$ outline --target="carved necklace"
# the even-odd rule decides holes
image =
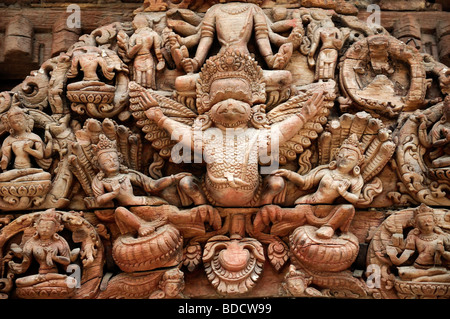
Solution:
[[[343,176],[339,174],[335,174],[331,169],[330,174],[333,179],[333,180],[338,181],[343,181],[350,182],[350,179],[345,177],[341,177]]]
[[[439,236],[438,234],[434,233],[434,234],[430,236],[431,235],[425,236],[421,234],[418,235],[419,238],[424,241],[432,241],[436,240]]]
[[[250,6],[249,5],[245,5],[237,8],[234,8],[232,7],[229,9],[224,6],[223,5],[220,9],[224,12],[231,15],[235,15],[240,14],[244,12],[250,8]]]
[[[43,241],[42,239],[39,239],[39,245],[42,247],[46,247],[50,246],[53,242],[52,240]]]
[[[125,181],[125,180],[127,176],[123,174],[119,174],[122,175],[118,178],[117,176],[119,175],[117,175],[113,177],[106,178],[105,176],[103,179],[103,181],[107,183],[110,183],[116,180],[120,183],[118,184],[120,184]]]

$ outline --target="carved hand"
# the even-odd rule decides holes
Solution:
[[[187,172],[181,172],[183,173],[179,173],[175,175],[173,175],[174,181],[178,182],[183,178],[188,176],[192,176],[192,174]]]
[[[32,152],[33,151],[32,147],[34,144],[34,142],[32,141],[28,141],[24,144],[23,149],[24,151],[28,153]]]
[[[284,169],[280,169],[273,171],[271,174],[271,175],[284,177],[288,179],[289,179],[290,175],[291,175],[291,171]]]
[[[391,239],[394,247],[398,247],[400,248],[404,246],[404,241],[403,234],[393,234]]]
[[[443,132],[445,136],[445,139],[448,141],[450,141],[450,130],[447,128],[443,128]]]
[[[398,253],[397,248],[396,248],[392,246],[386,246],[386,251],[389,257],[396,259],[397,259],[397,255]]]
[[[300,46],[302,42],[303,36],[301,32],[301,28],[297,27],[294,27],[292,31],[288,37],[288,42],[293,44],[293,50],[295,47],[295,49],[299,47]]]
[[[124,31],[122,30],[120,30],[117,35],[117,43],[119,47],[125,50],[126,50],[126,48],[128,37]]]
[[[4,156],[3,156],[0,162],[0,166],[3,171],[6,170],[8,163],[8,158]]]
[[[319,92],[317,92],[313,94],[311,98],[307,101],[306,105],[300,110],[299,114],[304,116],[303,117],[307,120],[308,120],[315,116],[318,110],[322,105],[324,100],[323,91]]]
[[[117,195],[118,194],[119,194],[121,186],[119,182],[117,181],[115,181],[111,183],[112,189],[112,193]]]
[[[346,196],[345,195],[349,186],[349,182],[347,181],[340,181],[342,182],[338,182],[337,189],[338,193],[342,196]]]
[[[162,61],[159,61],[156,67],[157,70],[160,71],[163,69],[164,69],[165,65],[165,61],[164,60],[160,60]]]
[[[198,61],[194,58],[195,59],[188,58],[184,58],[183,60],[182,58],[181,64],[185,72],[189,74],[190,73],[192,73],[198,70],[199,65]]]
[[[280,47],[279,52],[270,58],[268,63],[270,68],[275,69],[284,69],[289,61],[293,51],[293,44],[291,43],[285,43]]]
[[[22,264],[13,262],[14,261],[9,261],[8,264],[9,268],[11,269],[13,273],[18,274],[22,273],[26,270],[24,270]]]
[[[153,107],[145,111],[146,116],[151,120],[155,121],[157,124],[162,118],[166,117],[165,116],[162,111],[161,108],[157,107]]]
[[[168,42],[171,49],[174,48],[179,48],[180,46],[180,36],[173,32],[170,32],[167,37],[168,38]]]
[[[136,40],[136,43],[134,47],[137,49],[138,49],[142,48],[143,44],[142,38],[140,37],[139,36]]]

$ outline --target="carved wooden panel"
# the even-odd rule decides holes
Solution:
[[[446,208],[450,205],[450,39],[449,14],[437,3],[410,1],[416,12],[398,13],[405,9],[405,1],[380,1],[382,25],[369,24],[368,1],[294,1],[180,1],[146,0],[142,3],[115,3],[104,6],[80,4],[83,26],[74,30],[66,25],[68,14],[49,14],[47,23],[35,17],[57,3],[42,5],[24,2],[20,14],[10,7],[0,23],[0,70],[9,82],[19,75],[5,69],[8,64],[37,69],[0,94],[0,293],[3,298],[46,299],[86,299],[302,297],[386,299],[409,298],[450,298],[450,216]]]

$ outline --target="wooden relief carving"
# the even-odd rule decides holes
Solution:
[[[414,14],[390,21],[390,27],[375,26],[357,17],[358,8],[348,1],[146,1],[127,20],[96,26],[56,56],[47,59],[18,86],[0,93],[0,292],[2,298],[150,299],[252,297],[396,298],[450,298],[450,216],[446,208],[450,202],[450,73],[446,64],[447,30],[444,22],[436,26],[440,55],[429,49],[430,31],[424,32]],[[23,21],[23,32],[29,42],[32,25],[22,18],[11,22],[12,28],[20,28],[16,21]],[[8,35],[6,58],[10,59],[14,44]]]

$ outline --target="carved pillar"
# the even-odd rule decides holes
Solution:
[[[450,65],[450,21],[446,20],[442,20],[438,23],[437,27],[436,32],[438,39],[439,61],[447,65]]]
[[[71,45],[77,41],[81,33],[81,28],[69,28],[67,24],[67,17],[63,16],[54,23],[52,29],[52,37],[53,35],[51,54],[52,56],[56,56],[60,53],[66,51]]]
[[[420,25],[415,17],[409,14],[402,16],[395,21],[393,35],[397,38],[405,43],[414,47],[420,51],[422,51],[421,30]]]
[[[19,60],[23,59],[27,60],[31,59],[33,50],[33,37],[34,33],[32,24],[29,20],[20,15],[11,20],[6,29],[5,36],[5,60]]]

